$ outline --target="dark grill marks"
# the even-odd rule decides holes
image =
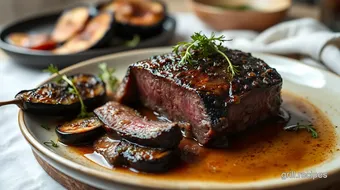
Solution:
[[[280,93],[282,84],[282,79],[275,69],[271,68],[263,61],[239,50],[226,50],[226,54],[239,71],[237,75],[231,78],[228,69],[228,64],[224,58],[218,55],[196,60],[196,64],[191,64],[179,65],[180,57],[173,53],[155,56],[131,65],[117,95],[117,100],[125,104],[132,104],[139,101],[145,106],[167,116],[171,121],[187,122],[192,125],[191,129],[194,137],[198,142],[204,145],[210,145],[218,139],[227,139],[226,136],[244,130],[249,127],[278,113],[281,103],[281,97]]]

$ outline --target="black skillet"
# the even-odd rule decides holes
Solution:
[[[15,46],[10,44],[6,40],[7,36],[12,33],[17,32],[39,33],[40,32],[51,32],[62,11],[56,13],[52,13],[47,15],[35,17],[16,22],[3,28],[0,34],[0,48],[4,50],[16,63],[36,68],[46,68],[49,64],[53,64],[60,68],[63,68],[81,61],[102,55],[134,49],[150,47],[154,47],[168,45],[174,35],[176,24],[176,22],[174,18],[167,16],[165,21],[163,24],[163,31],[159,35],[146,39],[142,39],[136,47],[129,47],[120,43],[120,45],[115,45],[113,44],[120,40],[114,38],[112,45],[105,47],[93,49],[74,54],[55,55],[48,51],[32,50]]]

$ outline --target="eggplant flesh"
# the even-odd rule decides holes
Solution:
[[[81,7],[77,7],[66,11],[62,14],[58,20],[54,30],[53,29],[52,35],[52,39],[57,42],[61,43],[69,39],[84,29],[85,26],[91,15],[91,10],[89,7],[83,6]]]
[[[148,37],[156,35],[162,32],[163,28],[163,24],[165,20],[166,14],[166,9],[165,4],[159,1],[153,0],[118,0],[111,2],[111,4],[104,6],[103,10],[108,9],[114,11],[115,15],[115,31],[118,36],[125,38],[130,38],[136,35],[143,37]]]
[[[60,83],[54,82],[48,83],[31,90],[24,90],[18,93],[14,98],[21,100],[21,104],[19,107],[25,111],[36,114],[54,116],[73,116],[79,114],[81,107],[78,96],[71,91],[72,87],[67,84],[67,83],[63,81]],[[77,88],[88,111],[91,111],[95,108],[105,103],[107,98],[106,91],[105,83],[100,79],[94,75],[86,74],[77,74],[69,77]]]
[[[110,42],[113,36],[113,28],[112,26],[114,18],[112,13],[108,12],[104,12],[99,14],[95,18],[91,19],[83,31],[69,40],[64,44],[53,51],[53,53],[58,54],[68,54],[81,52],[92,48],[99,47],[103,46]]]
[[[94,140],[105,132],[103,128],[102,129],[103,123],[96,117],[94,116],[92,117],[76,119],[73,120],[65,123],[56,127],[56,132],[58,136],[59,141],[65,144],[72,145],[78,145],[89,144],[93,142]]]
[[[166,172],[177,164],[179,160],[180,156],[178,148],[174,149],[151,148],[138,145],[125,140],[119,140],[113,139],[105,134],[104,136],[95,141],[94,146],[95,151],[102,155],[108,163],[118,167],[125,167],[132,168],[139,171],[143,172],[154,173]]]

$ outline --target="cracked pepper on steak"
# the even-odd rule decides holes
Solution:
[[[228,70],[228,63],[226,59],[219,54],[209,57],[202,58],[198,52],[194,52],[193,58],[195,63],[180,64],[181,55],[170,53],[162,55],[154,56],[148,59],[140,61],[129,66],[127,73],[117,92],[116,97],[119,102],[130,105],[139,102],[145,106],[164,115],[173,121],[189,123],[190,132],[195,139],[203,145],[208,145],[217,146],[222,140],[227,139],[228,135],[241,131],[266,119],[279,113],[280,107],[282,101],[280,92],[282,87],[282,79],[279,73],[275,69],[268,66],[263,60],[254,57],[250,54],[237,50],[226,49],[224,53],[228,56],[232,64],[237,67],[237,73],[233,78]]]

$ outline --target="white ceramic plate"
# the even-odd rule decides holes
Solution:
[[[317,172],[328,172],[328,178],[320,180],[302,179],[282,180],[281,178],[267,179],[253,182],[233,183],[209,182],[190,180],[173,180],[161,179],[153,180],[151,177],[139,176],[132,173],[123,173],[106,169],[73,152],[62,146],[56,149],[46,147],[43,142],[57,139],[54,130],[47,131],[39,127],[42,123],[49,123],[49,119],[24,113],[20,110],[19,115],[19,123],[23,134],[34,150],[41,158],[58,170],[80,181],[95,187],[104,189],[121,188],[128,188],[135,189],[136,186],[141,187],[162,188],[175,189],[179,188],[202,189],[263,189],[297,187],[314,188],[318,186],[324,186],[331,183],[336,179],[336,175],[340,169],[340,151],[335,152],[333,157],[327,161],[310,169]],[[265,54],[252,54],[262,59],[271,66],[277,69],[284,79],[283,89],[284,89],[307,98],[316,106],[325,113],[326,113],[334,125],[340,125],[340,99],[338,98],[340,94],[340,78],[329,72],[310,67],[294,60],[277,56]],[[117,77],[122,79],[129,64],[149,57],[155,55],[171,51],[171,48],[158,48],[156,49],[147,49],[109,55],[85,61],[62,70],[61,73],[89,73],[98,74],[98,63],[106,62],[108,66],[116,68]],[[340,128],[336,128],[337,137],[340,137]],[[52,77],[46,82],[54,78]]]

